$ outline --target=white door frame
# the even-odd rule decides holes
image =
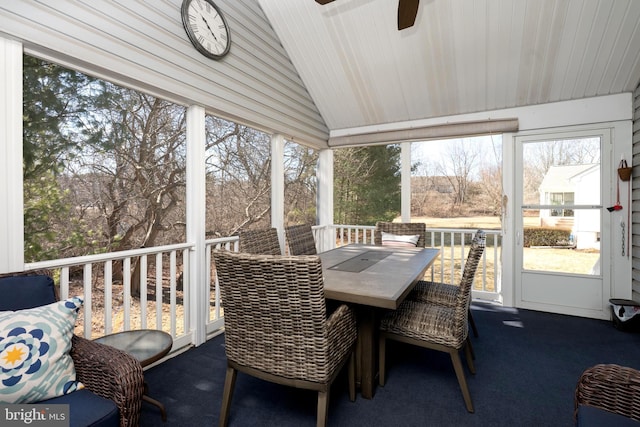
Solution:
[[[518,248],[516,238],[516,220],[520,207],[515,204],[515,176],[522,166],[516,158],[516,138],[522,136],[539,135],[543,138],[550,138],[559,133],[590,131],[596,132],[608,132],[610,139],[610,148],[603,144],[603,150],[610,150],[606,153],[607,161],[604,152],[601,166],[604,179],[602,187],[602,202],[604,206],[614,205],[616,199],[614,175],[622,155],[628,161],[632,158],[631,129],[631,122],[626,121],[532,130],[503,135],[503,219],[502,224],[503,240],[502,263],[502,300],[505,306],[528,308],[553,311],[546,307],[523,306],[519,292],[519,280],[517,276],[520,272],[516,270],[516,256]],[[569,313],[563,309],[563,314],[569,314],[608,320],[610,316],[608,305],[609,298],[631,298],[631,257],[621,255],[620,249],[622,242],[619,230],[619,221],[618,217],[611,219],[609,211],[603,210],[603,222],[602,235],[606,235],[607,243],[601,246],[601,256],[608,259],[609,264],[608,271],[603,270],[602,308],[595,310],[577,310]],[[626,187],[621,186],[621,199],[623,210],[630,209],[623,194],[626,194]]]

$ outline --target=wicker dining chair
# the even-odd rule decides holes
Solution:
[[[418,282],[408,297],[409,299],[421,302],[433,303],[452,307],[456,305],[457,299],[457,295],[461,286],[444,283],[427,281],[422,280]],[[478,260],[471,260],[472,253],[470,251],[464,267],[463,276],[474,278],[482,252],[473,254],[478,256]],[[468,314],[470,326],[476,338],[478,335],[478,330],[470,310]],[[473,238],[482,238],[486,243],[486,236],[483,230],[478,230]]]
[[[253,254],[282,255],[282,252],[276,228],[264,228],[260,229],[243,230],[238,233],[240,246],[240,251],[247,253]]]
[[[611,364],[599,364],[588,368],[581,374],[575,391],[574,408],[574,419],[577,426],[626,425],[637,425],[630,420],[640,421],[640,371],[634,368]]]
[[[101,344],[73,334],[70,353],[76,373],[76,377],[90,392],[113,401],[119,410],[119,427],[137,427],[139,423],[143,397],[144,385],[143,369],[138,361],[127,353],[106,345]],[[33,270],[35,271],[0,274],[0,281],[10,278],[0,286],[3,297],[0,310],[18,310],[32,308],[58,301],[59,296],[49,270]],[[19,306],[12,306],[12,301],[20,301]],[[79,398],[76,403],[82,405],[86,404]],[[8,290],[12,287],[21,289]]]
[[[468,332],[468,317],[471,289],[473,278],[471,274],[472,269],[465,269],[459,291],[456,296],[456,305],[452,307],[430,303],[406,300],[395,310],[389,312],[382,317],[380,325],[379,352],[379,382],[382,387],[386,380],[385,375],[386,341],[390,339],[449,353],[462,392],[466,407],[469,412],[474,412],[473,405],[461,361],[459,352],[464,349],[468,367],[471,373],[475,373]],[[483,251],[485,242],[482,235],[473,240],[470,248],[471,254],[467,262],[478,262]]]
[[[309,224],[292,225],[285,228],[285,233],[290,255],[316,255],[317,253],[316,244],[311,225]]]
[[[354,313],[347,305],[341,305],[327,317],[324,293],[322,265],[319,256],[278,256],[237,253],[215,250],[213,256],[220,287],[225,317],[225,350],[227,358],[227,368],[219,426],[227,426],[233,391],[238,371],[272,382],[318,392],[317,415],[317,426],[325,426],[327,421],[330,387],[343,366],[348,363],[349,398],[355,401],[355,361],[356,323]]]
[[[415,246],[424,248],[426,243],[426,227],[425,223],[402,223],[379,221],[375,224],[374,237],[374,243],[377,245],[381,245],[384,243],[382,237],[382,232],[397,235],[407,236],[408,235],[416,235],[420,236]]]

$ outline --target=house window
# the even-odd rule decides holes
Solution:
[[[547,193],[548,198],[547,203],[553,205],[574,205],[574,192],[559,192],[557,193]],[[573,217],[574,213],[573,209],[554,208],[550,210],[550,215],[556,217]]]

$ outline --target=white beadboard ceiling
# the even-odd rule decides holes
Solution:
[[[399,32],[396,26],[397,0],[338,0],[323,6],[312,0],[258,0],[324,119],[331,133],[357,128],[593,97],[634,91],[640,80],[640,0],[421,0],[415,26]]]

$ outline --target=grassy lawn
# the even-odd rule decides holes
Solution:
[[[597,262],[600,256],[599,252],[568,249],[538,248],[524,248],[524,269],[540,271],[547,271],[580,274],[590,274],[594,266]]]
[[[474,216],[472,217],[444,218],[422,217],[412,217],[412,222],[424,222],[428,228],[468,228],[470,229],[477,228],[489,230],[498,230],[501,228],[500,217],[484,216]],[[533,227],[538,226],[540,221],[538,217],[524,217],[524,223],[525,227]]]
[[[598,251],[585,251],[569,249],[541,248],[524,248],[524,267],[529,270],[571,273],[578,274],[590,274],[600,255]],[[412,218],[412,222],[424,222],[428,228],[478,229],[497,230],[501,228],[500,217],[477,216],[477,217],[444,218],[416,217]],[[494,263],[487,263],[487,285],[492,287],[494,272]],[[539,217],[524,217],[524,225],[533,227],[539,225]],[[451,280],[450,270],[451,261],[447,260],[444,267],[445,279]],[[459,260],[454,260],[455,281],[459,280]],[[441,267],[437,264],[435,270],[439,273]],[[459,254],[459,247],[454,253]]]

